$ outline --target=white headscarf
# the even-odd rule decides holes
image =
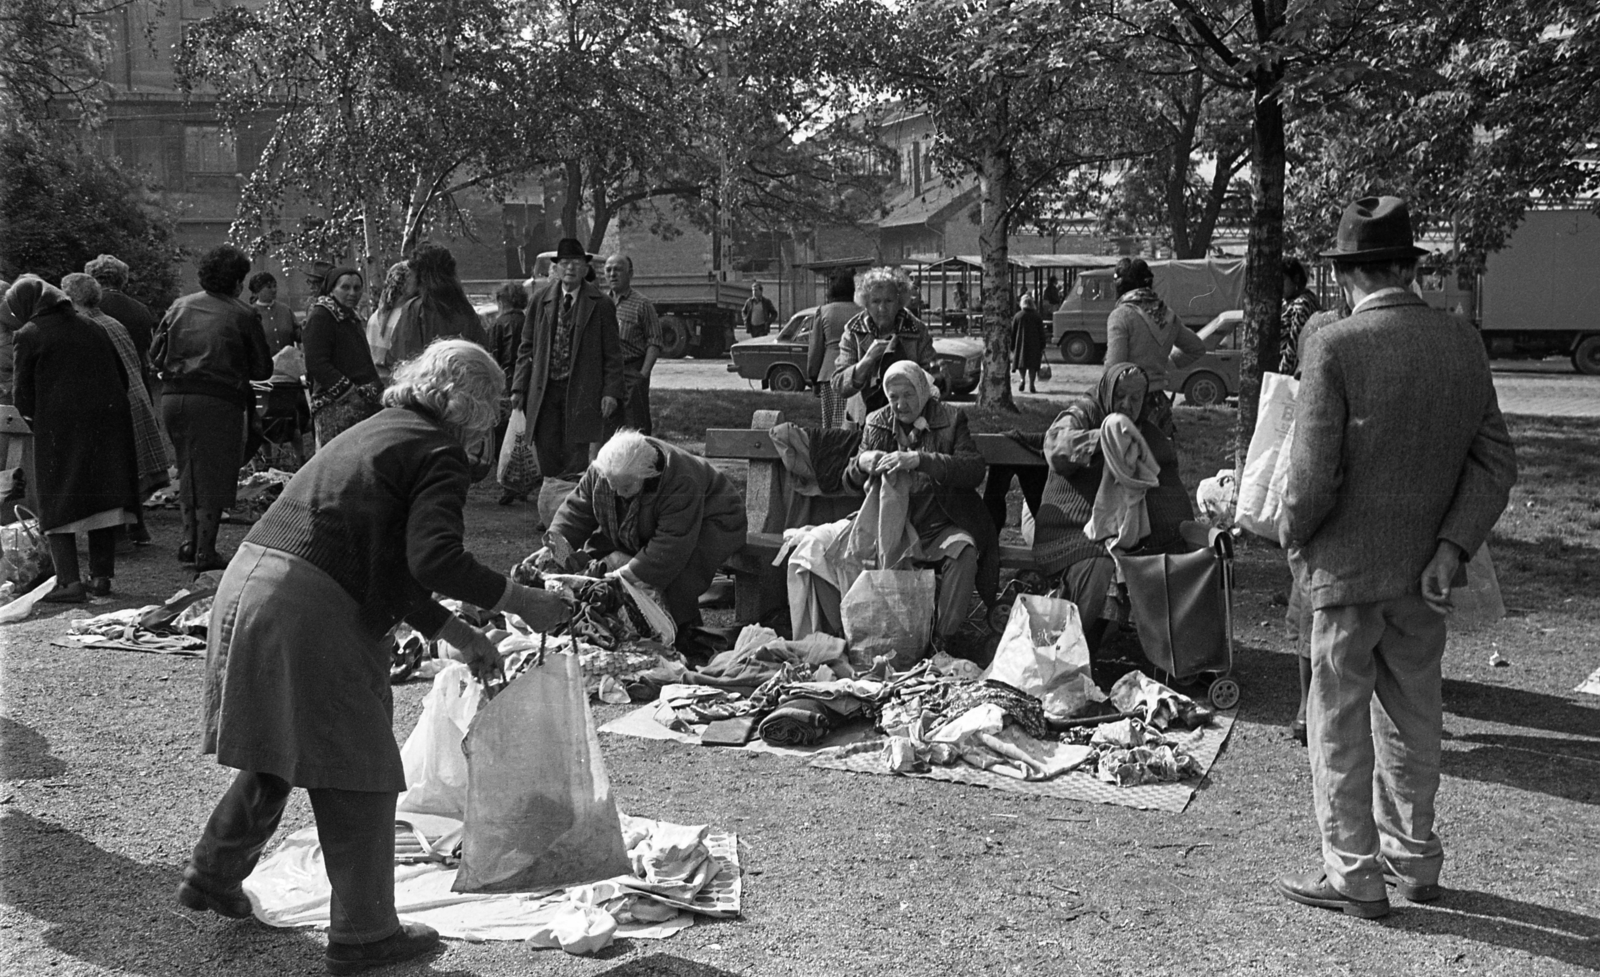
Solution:
[[[940,399],[940,394],[932,374],[912,360],[899,360],[885,370],[881,386],[886,396],[892,382],[908,383],[919,398],[918,414],[925,409],[929,401]]]

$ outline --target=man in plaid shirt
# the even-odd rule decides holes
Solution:
[[[619,252],[606,260],[604,270],[611,297],[616,307],[621,349],[624,361],[625,393],[622,409],[614,413],[606,422],[606,439],[621,426],[631,427],[647,435],[652,433],[649,393],[650,376],[662,347],[662,333],[651,301],[630,287],[634,271],[632,258]]]

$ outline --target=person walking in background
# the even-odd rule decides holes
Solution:
[[[1501,414],[1483,343],[1468,323],[1432,308],[1409,291],[1418,254],[1405,201],[1388,196],[1357,199],[1343,213],[1333,250],[1325,252],[1353,309],[1348,317],[1317,330],[1299,349],[1302,371],[1281,541],[1313,609],[1311,695],[1308,720],[1313,792],[1324,857],[1320,870],[1278,878],[1277,891],[1292,901],[1373,919],[1389,912],[1386,884],[1413,903],[1438,899],[1443,847],[1434,829],[1443,729],[1441,668],[1451,588],[1506,506],[1517,472],[1515,450]]]
[[[127,330],[142,363],[149,369],[149,350],[158,319],[145,304],[124,293],[130,274],[129,265],[110,254],[101,254],[84,265],[83,272],[95,278],[102,288],[100,310],[115,319]]]
[[[177,456],[183,536],[176,555],[180,563],[194,563],[196,574],[228,565],[215,549],[221,514],[235,503],[239,470],[244,462],[246,420],[255,398],[250,382],[269,380],[273,368],[256,312],[240,300],[250,261],[238,248],[224,244],[204,254],[197,272],[202,291],[178,298],[159,324],[151,349],[152,366],[162,384],[161,413]]]
[[[1298,375],[1300,338],[1305,325],[1321,308],[1316,295],[1308,289],[1308,273],[1303,263],[1292,257],[1283,261],[1283,281],[1279,372],[1286,375]]]
[[[662,333],[653,305],[649,299],[631,287],[635,267],[630,256],[619,253],[608,258],[604,267],[610,297],[616,308],[619,330],[620,349],[624,366],[624,394],[621,409],[607,420],[605,433],[608,440],[622,425],[648,436],[653,432],[649,395],[650,377],[663,345]]]
[[[854,300],[855,280],[852,270],[844,270],[829,279],[825,303],[816,310],[808,340],[807,377],[814,385],[819,395],[823,428],[843,427],[846,419],[845,399],[831,381],[845,329],[849,322],[864,311]]]
[[[370,356],[361,322],[356,311],[363,288],[363,278],[354,267],[335,267],[326,273],[305,325],[304,342],[307,375],[311,385],[311,408],[318,449],[352,426],[379,411],[383,383]]]
[[[744,304],[741,311],[741,318],[749,337],[768,336],[772,323],[778,319],[778,312],[774,304],[763,295],[763,287],[758,281],[751,284],[751,296]]]
[[[131,511],[135,521],[127,529],[128,540],[136,545],[147,545],[152,541],[144,520],[143,501],[153,492],[169,484],[169,445],[159,425],[154,406],[144,383],[141,362],[129,333],[118,321],[104,313],[98,306],[102,291],[96,279],[85,273],[72,273],[62,279],[62,290],[72,301],[79,315],[99,325],[113,342],[127,378],[127,394],[133,427],[137,478],[137,500]]]
[[[578,478],[589,466],[589,445],[603,437],[603,421],[619,410],[624,390],[624,373],[615,306],[597,287],[585,281],[592,260],[578,240],[562,238],[555,257],[556,281],[536,294],[526,318],[512,391],[513,410],[523,410],[543,477]]]
[[[389,363],[397,364],[416,355],[437,339],[459,337],[489,348],[487,331],[467,296],[457,275],[456,261],[448,249],[440,245],[426,244],[417,248],[409,262],[414,291],[413,296],[405,301],[391,341]]]
[[[263,271],[251,276],[248,287],[252,297],[251,304],[259,316],[269,352],[275,357],[282,349],[301,343],[300,327],[288,305],[277,300],[278,284],[272,273]]]
[[[1044,322],[1037,309],[1035,300],[1031,293],[1024,293],[1020,301],[1021,308],[1012,321],[1013,367],[1019,374],[1019,393],[1025,389],[1029,392],[1037,393],[1036,385],[1045,343]]]
[[[1154,276],[1144,259],[1122,258],[1113,271],[1113,282],[1119,297],[1107,323],[1108,345],[1105,357],[1106,363],[1131,363],[1141,369],[1148,383],[1147,401],[1141,415],[1152,456],[1160,468],[1160,485],[1146,493],[1146,505],[1152,526],[1174,527],[1193,516],[1192,504],[1181,480],[1171,397],[1167,391],[1169,371],[1190,365],[1207,351],[1204,342],[1171,311],[1153,289]],[[1147,547],[1155,551],[1179,545],[1179,536],[1162,532],[1151,534]]]
[[[115,571],[116,529],[132,521],[131,512],[139,502],[133,427],[128,395],[129,378],[111,338],[103,329],[77,314],[65,293],[34,275],[23,275],[5,292],[5,314],[15,326],[14,396],[16,409],[30,421],[33,432],[40,529],[47,535],[56,575],[57,585],[41,599],[48,602],[83,603],[88,595],[109,596]],[[76,533],[88,534],[90,580],[80,581]]]
[[[366,335],[370,356],[382,380],[387,383],[394,365],[391,356],[393,337],[398,325],[403,305],[415,292],[409,263],[403,261],[393,263],[386,271],[378,304],[369,317],[366,326]]]
[[[498,314],[488,328],[489,349],[505,375],[505,381],[499,419],[494,430],[494,442],[496,453],[504,440],[509,425],[511,388],[514,377],[517,352],[525,322],[528,293],[523,284],[516,282],[503,282],[494,294]],[[508,505],[526,496],[520,493],[505,489],[497,501],[502,505]]]

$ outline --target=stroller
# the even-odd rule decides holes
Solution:
[[[1113,552],[1120,574],[1126,583],[1132,618],[1146,657],[1167,684],[1206,681],[1208,701],[1219,710],[1233,708],[1240,698],[1240,686],[1230,675],[1233,663],[1232,631],[1233,541],[1227,532],[1186,520],[1178,530],[1190,548],[1189,552],[1134,555]]]

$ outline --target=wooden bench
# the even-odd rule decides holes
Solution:
[[[745,496],[749,530],[745,546],[727,562],[735,580],[735,611],[738,624],[754,623],[787,603],[785,568],[772,565],[782,547],[784,530],[795,527],[785,525],[787,506],[783,486],[783,463],[768,431],[785,420],[780,410],[759,410],[754,413],[750,429],[707,429],[705,455],[709,459],[746,461],[749,465]],[[987,465],[1043,468],[1045,460],[1006,436],[997,434],[974,434],[974,439]],[[1036,566],[1029,546],[1001,545],[1001,568],[1023,570]]]

